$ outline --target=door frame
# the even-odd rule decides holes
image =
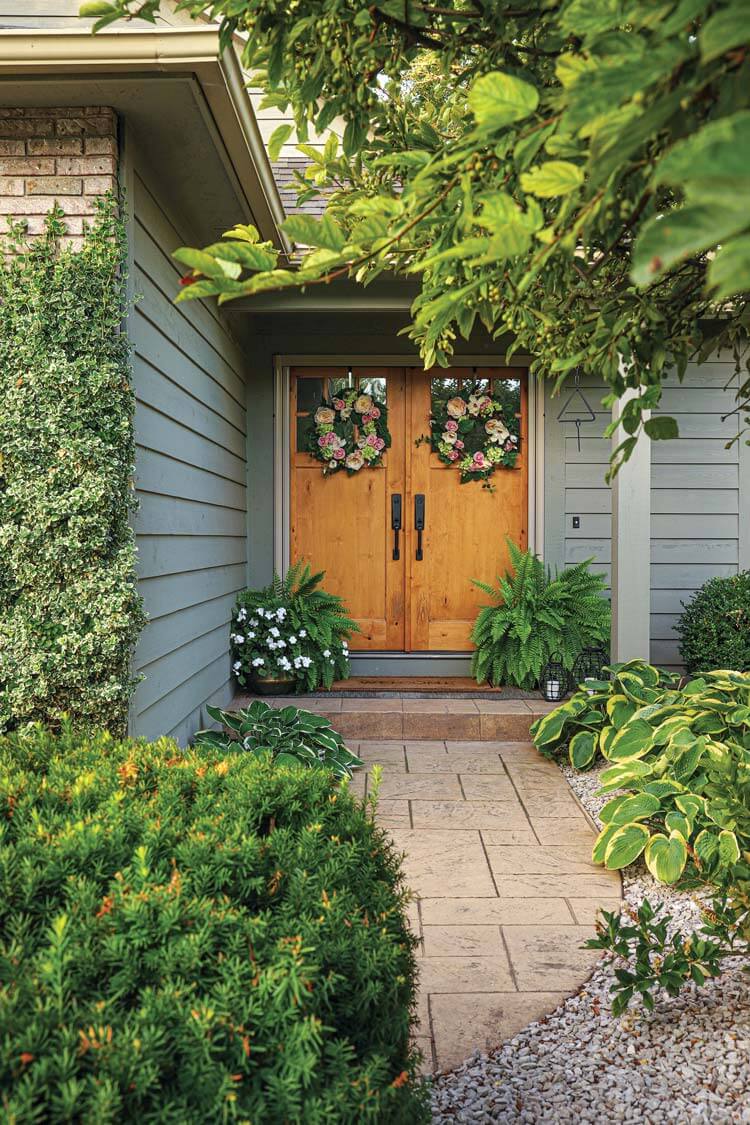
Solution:
[[[368,354],[352,354],[281,354],[274,356],[273,492],[273,522],[274,570],[281,575],[286,574],[290,564],[290,518],[291,506],[290,371],[292,367],[351,366],[378,366],[407,368],[419,365],[419,357],[389,354]],[[544,387],[532,374],[528,376],[528,549],[544,557]],[[455,355],[448,367],[481,366],[530,369],[533,357],[515,354],[509,362],[502,353],[488,355]],[[390,659],[452,659],[452,654],[388,653]],[[457,652],[456,657],[463,661],[467,654]]]

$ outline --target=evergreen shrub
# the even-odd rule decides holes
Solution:
[[[733,576],[712,578],[703,585],[686,605],[677,625],[677,632],[680,639],[680,652],[687,671],[692,673],[714,669],[725,669],[739,671],[750,671],[750,571],[745,571]]]
[[[10,1122],[84,1121],[318,1123],[366,1121],[408,1125],[426,1120],[408,1032],[415,993],[414,941],[404,921],[405,900],[399,857],[368,811],[327,771],[279,767],[244,752],[220,754],[210,748],[182,751],[172,742],[118,741],[107,733],[81,737],[64,724],[56,737],[37,725],[0,738],[0,1101]]]
[[[55,722],[63,712],[114,729],[124,728],[131,685],[129,659],[143,619],[134,579],[134,544],[129,518],[133,495],[134,442],[133,429],[134,398],[130,380],[128,339],[123,331],[125,234],[113,199],[107,198],[78,252],[58,245],[63,226],[59,208],[48,217],[45,235],[25,243],[20,229],[0,244],[0,643],[0,732],[33,720]]]

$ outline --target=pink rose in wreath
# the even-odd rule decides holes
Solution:
[[[482,471],[490,467],[489,463],[485,457],[484,453],[481,450],[474,453],[471,466],[471,471]]]
[[[339,411],[343,410],[345,406],[345,401],[339,398],[333,398],[333,404],[334,408]]]
[[[345,452],[343,448],[339,447],[333,451],[333,458],[336,460],[343,460],[345,456]]]
[[[372,419],[376,420],[380,418],[381,414],[380,409],[376,406],[374,404],[370,411],[370,415]]]
[[[454,419],[449,419],[445,424],[445,431],[456,433],[458,429],[458,424]]]
[[[331,431],[320,436],[318,440],[319,447],[336,446],[339,440],[336,434]]]
[[[451,461],[454,461],[458,460],[460,455],[458,451],[454,448],[449,451],[448,456]]]
[[[457,439],[455,443],[455,448],[458,449],[464,449],[465,445],[465,444],[462,440],[458,439]]]
[[[365,444],[373,448],[378,449],[378,440],[379,440],[375,434],[371,434],[367,436]]]
[[[385,448],[385,440],[379,437],[376,437],[375,442],[375,447],[379,452]]]

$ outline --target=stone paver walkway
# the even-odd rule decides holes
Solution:
[[[378,817],[405,855],[406,877],[417,898],[411,910],[411,924],[420,937],[421,986],[417,1038],[429,1070],[447,1070],[467,1058],[475,1048],[491,1049],[558,1005],[586,981],[597,955],[579,948],[592,933],[597,908],[617,909],[621,894],[620,878],[590,862],[594,831],[557,766],[541,757],[530,744],[521,742],[387,741],[349,743],[367,763],[351,782],[355,792],[365,793],[373,764],[383,765]]]

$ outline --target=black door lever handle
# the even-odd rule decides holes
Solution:
[[[391,527],[394,532],[394,542],[392,556],[393,560],[397,562],[400,558],[399,539],[399,533],[402,527],[402,498],[401,494],[392,494],[391,501]]]
[[[424,494],[415,494],[415,529],[417,532],[417,544],[415,557],[417,561],[423,561],[423,533],[425,526],[425,498]]]

